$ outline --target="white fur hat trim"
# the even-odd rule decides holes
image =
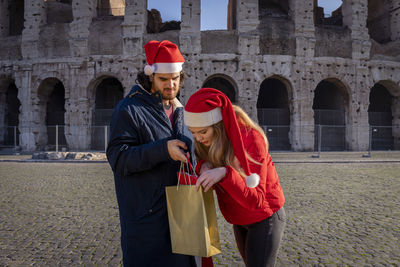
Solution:
[[[253,188],[257,187],[259,183],[260,177],[257,173],[254,173],[250,174],[250,175],[246,177],[246,183],[247,187],[252,188]]]
[[[184,120],[185,124],[189,127],[206,127],[214,124],[222,120],[222,115],[221,108],[217,107],[209,111],[199,113],[189,112],[185,110],[184,111]]]

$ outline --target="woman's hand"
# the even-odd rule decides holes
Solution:
[[[203,163],[200,169],[200,175],[206,171],[211,169],[211,165],[210,163],[206,161],[206,162]]]
[[[204,171],[197,180],[196,184],[196,188],[198,191],[201,185],[205,191],[203,192],[207,192],[212,186],[220,181],[226,174],[226,168],[224,167],[221,167],[217,168],[211,169]]]

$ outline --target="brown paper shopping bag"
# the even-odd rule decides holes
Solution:
[[[197,256],[208,257],[221,253],[221,249],[218,228],[213,192],[210,190],[206,193],[201,189],[197,191],[195,185],[179,185],[179,181],[177,186],[166,186],[166,192],[168,215],[170,229],[172,249],[174,253]]]

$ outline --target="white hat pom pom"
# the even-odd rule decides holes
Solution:
[[[144,69],[144,73],[148,76],[152,75],[154,72],[154,67],[153,65],[149,66],[151,65],[146,65]]]
[[[257,173],[254,173],[250,174],[250,175],[246,177],[246,183],[247,187],[252,188],[257,187],[259,183],[260,178],[258,174]]]

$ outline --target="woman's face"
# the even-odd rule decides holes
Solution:
[[[209,147],[212,143],[214,134],[214,130],[213,127],[209,126],[207,127],[189,127],[187,128],[191,131],[194,138],[197,142],[201,143],[207,147]]]

